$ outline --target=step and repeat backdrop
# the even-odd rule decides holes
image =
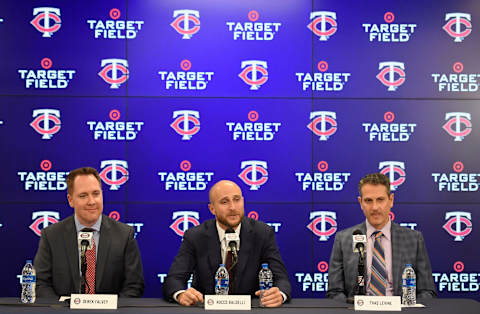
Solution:
[[[476,1],[392,1],[228,0],[185,1],[169,0],[113,1],[5,1],[0,2],[0,137],[2,174],[0,178],[1,296],[19,296],[19,274],[26,259],[35,256],[41,230],[73,214],[66,201],[66,176],[70,170],[84,165],[98,168],[104,185],[104,214],[133,226],[142,255],[146,284],[145,297],[161,297],[161,286],[186,230],[212,217],[207,207],[209,187],[222,178],[236,181],[245,193],[245,214],[270,224],[276,232],[278,244],[289,273],[294,297],[325,297],[329,258],[336,232],[365,220],[357,201],[357,182],[366,173],[381,172],[390,177],[395,199],[391,220],[423,233],[431,260],[435,284],[441,297],[466,297],[479,299],[480,272],[479,233],[476,226],[480,217],[480,61],[480,3]]]

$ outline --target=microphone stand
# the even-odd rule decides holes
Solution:
[[[233,294],[234,292],[235,277],[234,272],[236,266],[238,262],[238,255],[235,242],[231,241],[229,244],[230,249],[232,253],[232,264],[230,268],[230,269],[227,270],[231,273],[232,277],[231,280],[231,284],[232,290],[231,288],[230,294]]]
[[[356,282],[354,287],[352,291],[352,295],[351,296],[347,298],[347,303],[353,304],[354,302],[354,296],[357,295],[364,295],[366,294],[365,287],[365,262],[364,255],[365,253],[363,249],[360,249],[359,252],[358,270],[358,274]]]
[[[84,294],[85,294],[86,290],[86,274],[87,270],[86,251],[86,247],[87,246],[83,245],[81,247],[81,293]]]

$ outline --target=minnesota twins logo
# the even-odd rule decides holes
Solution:
[[[472,231],[471,213],[467,212],[459,211],[455,211],[453,212],[447,212],[444,218],[448,221],[443,225],[443,229],[447,231],[451,236],[455,237],[454,241],[463,241],[464,238],[469,235]]]
[[[198,218],[199,220],[199,214],[198,212],[190,211],[176,211],[178,212],[173,212],[172,219],[174,219],[174,221],[170,226],[170,227],[178,236],[182,237],[189,227],[190,224],[194,226],[198,226],[200,224]]]
[[[316,111],[310,113],[310,119],[312,120],[307,126],[312,132],[320,137],[319,140],[324,141],[328,140],[330,136],[334,134],[337,130],[336,113],[329,111]],[[327,125],[328,123],[330,126],[327,130]]]
[[[390,187],[392,191],[395,191],[400,185],[404,183],[406,179],[405,166],[405,162],[393,161],[384,161],[379,163],[379,168],[381,173],[388,176],[390,181]]]
[[[379,70],[381,70],[376,76],[379,81],[384,85],[388,87],[388,91],[394,91],[405,82],[405,77],[406,75],[404,71],[405,67],[403,62],[394,62],[388,61],[390,62],[379,62]],[[395,74],[399,75],[395,78]]]
[[[335,212],[327,211],[315,211],[310,213],[310,219],[311,221],[306,227],[310,230],[317,236],[319,236],[319,241],[326,241],[335,233],[337,229],[336,214]],[[327,225],[330,227],[327,230]],[[317,226],[320,224],[319,229]]]
[[[59,131],[61,127],[60,115],[60,111],[53,109],[37,109],[33,111],[33,116],[35,119],[29,125],[38,133],[42,135],[42,139],[51,139],[53,135]]]
[[[260,186],[266,183],[268,179],[267,162],[254,160],[247,161],[241,161],[241,167],[243,170],[239,175],[240,179],[246,184],[250,186],[250,190],[259,190]]]
[[[103,182],[110,186],[110,190],[118,190],[120,186],[124,184],[128,180],[129,176],[128,170],[128,165],[127,161],[119,160],[106,160],[101,162],[101,166],[102,170],[99,174]],[[117,174],[120,173],[120,175]]]
[[[464,137],[470,134],[472,130],[471,115],[470,113],[462,112],[452,112],[446,113],[445,120],[448,120],[442,127],[448,134],[455,138],[454,141],[463,141]],[[462,125],[466,126],[462,130]]]
[[[41,236],[41,230],[46,227],[50,224],[54,224],[58,222],[60,218],[59,217],[59,213],[54,211],[39,211],[37,212],[33,212],[32,214],[32,218],[33,222],[29,227],[37,236]]]
[[[61,25],[60,13],[60,9],[51,7],[38,7],[33,9],[34,19],[30,22],[39,32],[43,33],[42,37],[51,37],[53,33],[54,33],[60,29]],[[43,24],[39,22],[43,20]],[[53,21],[53,23],[50,22]]]
[[[446,32],[450,36],[454,38],[454,42],[461,42],[472,32],[471,15],[467,13],[447,13],[444,20],[448,22],[442,27]],[[466,28],[462,31],[462,25]]]
[[[244,70],[238,76],[247,84],[251,86],[249,90],[258,90],[268,79],[267,62],[265,61],[253,60],[241,61],[241,67]]]
[[[190,110],[178,110],[173,112],[173,118],[176,120],[170,125],[178,134],[182,135],[182,140],[191,140],[192,136],[199,132],[200,128],[199,113],[198,111]]]
[[[101,60],[101,64],[102,70],[98,74],[104,81],[111,85],[110,88],[113,89],[118,89],[122,83],[126,82],[128,78],[129,74],[128,67],[128,61],[124,59],[118,59],[112,58],[114,59],[105,59]]]
[[[193,35],[197,33],[200,29],[199,11],[195,10],[188,10],[174,10],[173,17],[176,18],[170,25],[180,34],[183,35],[182,39],[191,39]],[[192,22],[193,28],[191,24],[189,23]]]
[[[310,19],[313,21],[307,26],[315,35],[319,36],[319,41],[327,41],[337,30],[336,13],[327,11],[317,11],[310,13]],[[329,28],[327,30],[327,24],[329,24]]]

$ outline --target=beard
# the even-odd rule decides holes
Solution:
[[[232,224],[224,218],[222,217],[216,216],[217,221],[221,224],[227,227],[228,228],[236,228],[241,222],[244,216],[244,214],[242,214],[238,222],[234,224]]]

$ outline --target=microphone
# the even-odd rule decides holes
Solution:
[[[238,260],[238,247],[239,237],[237,233],[232,229],[234,228],[228,228],[226,231],[225,236],[226,242],[228,245],[230,251],[232,251],[233,258],[232,269]]]
[[[93,245],[93,232],[88,232],[83,231],[79,232],[77,240],[78,240],[78,247],[83,251],[85,251],[89,249],[92,249]]]
[[[353,231],[352,236],[353,241],[352,242],[352,246],[353,252],[360,253],[360,254],[363,260],[365,252],[365,248],[367,243],[366,235],[364,235],[361,231],[357,229],[358,230]]]
[[[87,249],[93,249],[93,229],[89,229],[85,230],[86,228],[79,232],[77,238],[78,246],[80,249],[81,275],[81,286],[80,284],[81,293],[84,294],[86,293],[86,273],[87,269],[86,252]]]
[[[357,281],[355,284],[353,292],[354,295],[365,295],[365,284],[364,280],[365,266],[365,262],[364,258],[365,254],[365,249],[367,242],[366,236],[359,230],[357,229],[352,232],[352,248],[353,252],[359,253],[358,265],[357,274]],[[353,303],[354,297],[353,295],[346,299],[348,303]]]

